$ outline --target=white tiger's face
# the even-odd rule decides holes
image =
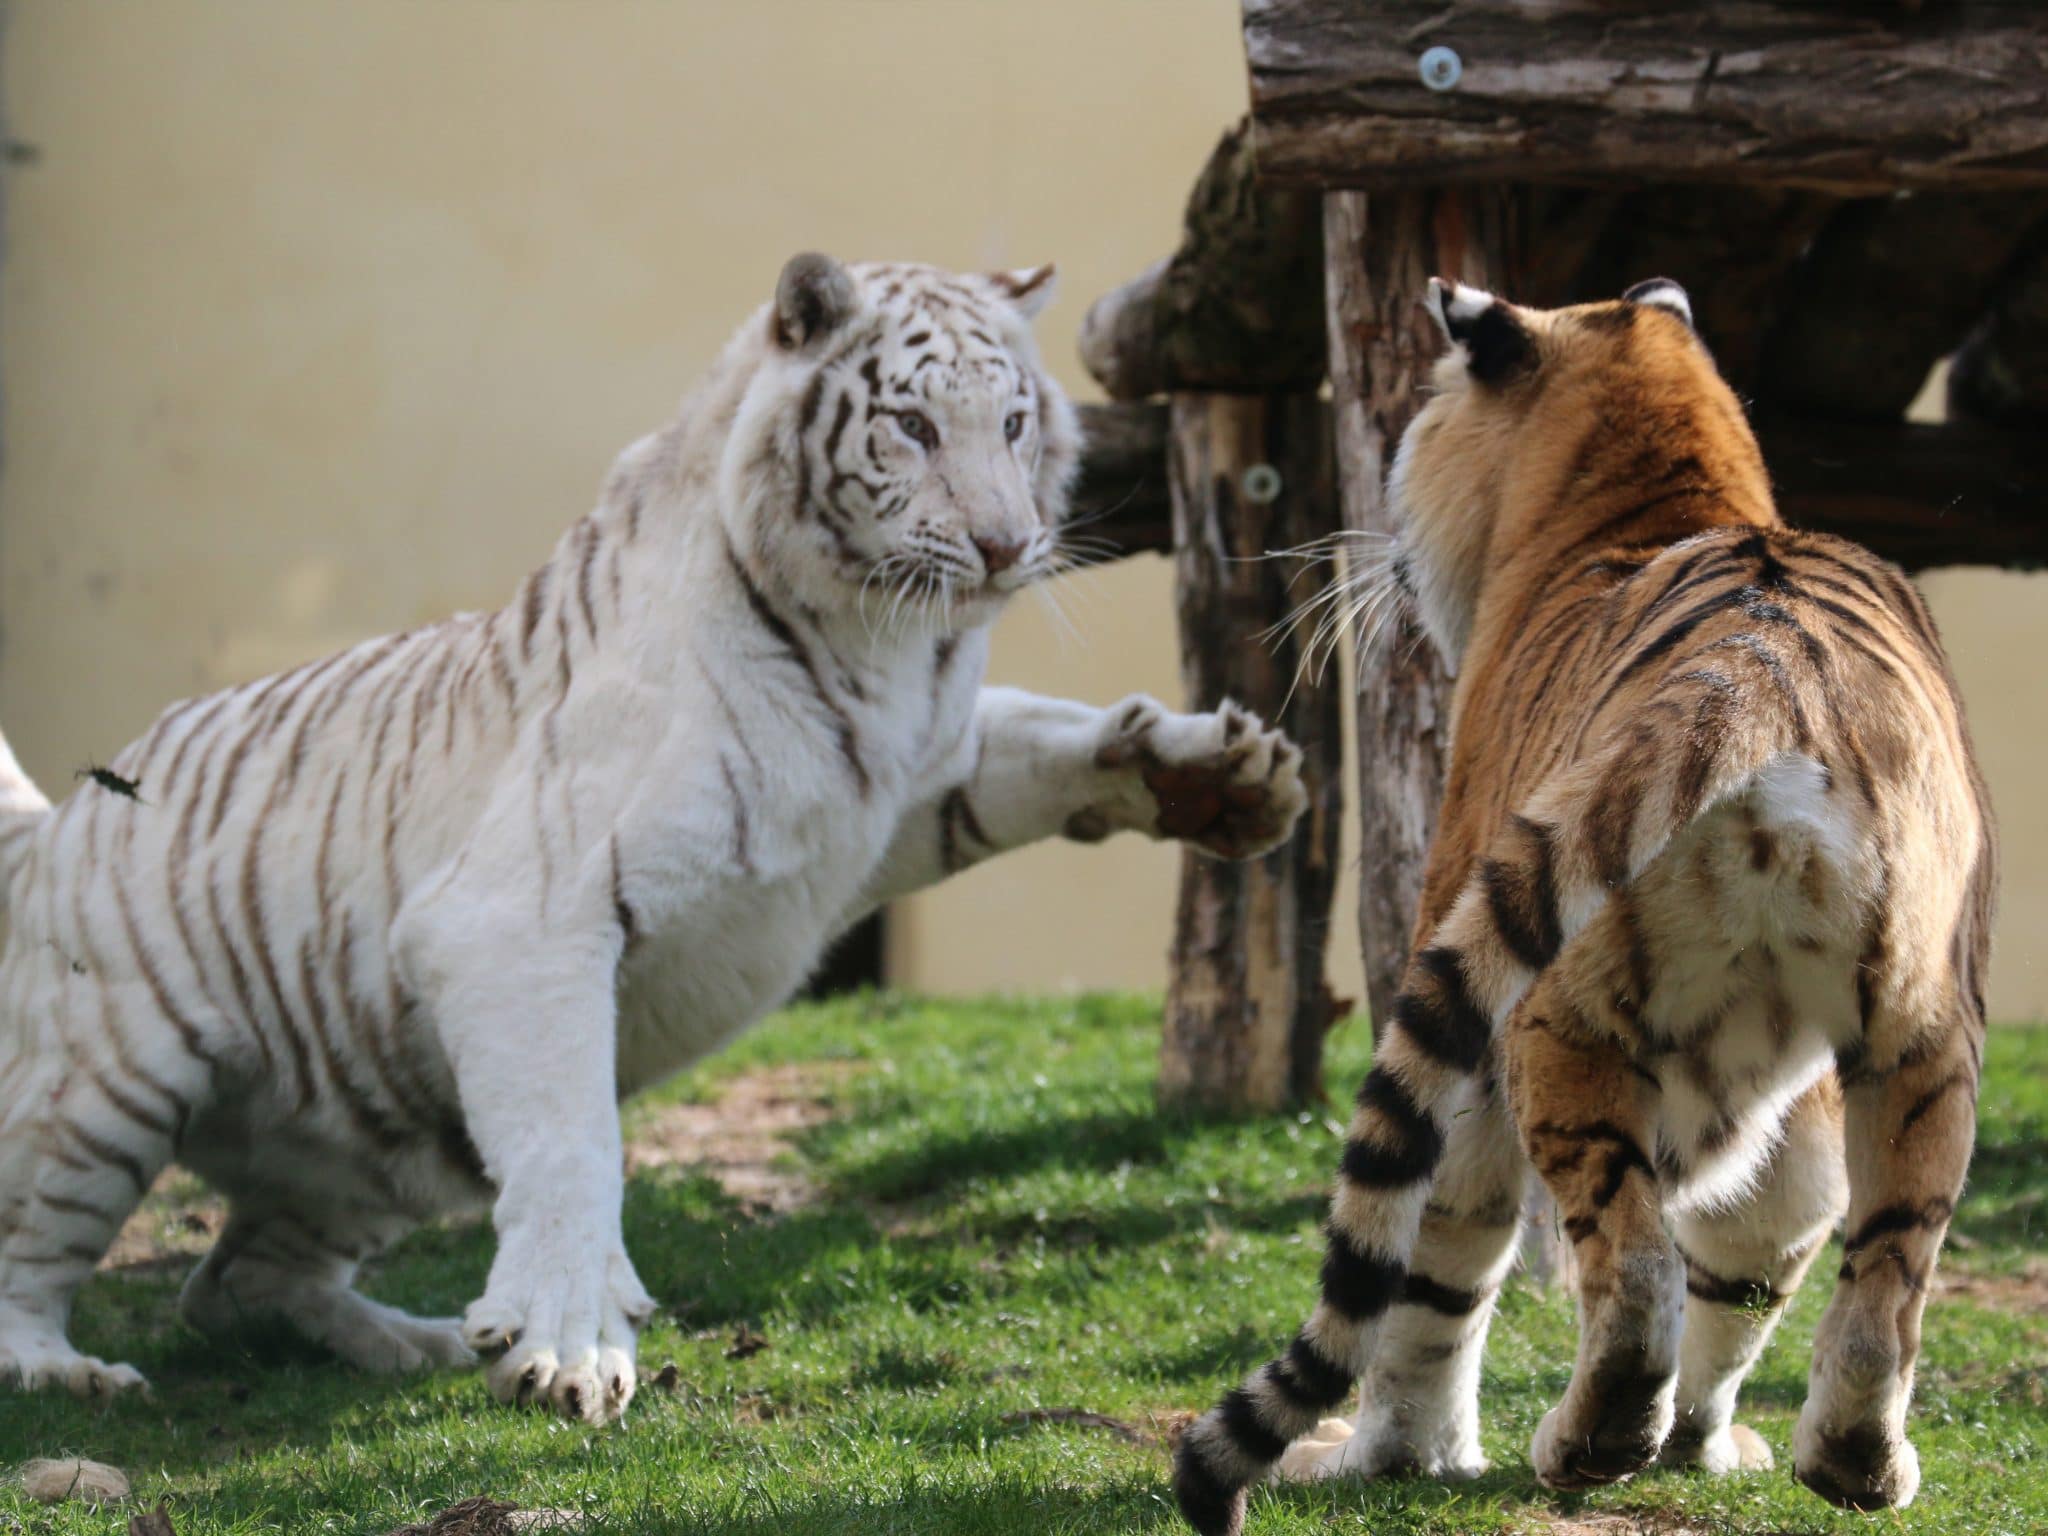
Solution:
[[[1039,365],[1027,322],[1050,294],[1052,270],[961,276],[922,266],[869,264],[848,267],[821,256],[798,256],[786,268],[767,321],[781,407],[773,440],[790,471],[782,495],[756,500],[754,546],[799,577],[811,600],[853,604],[870,623],[951,630],[987,621],[1010,594],[1058,569],[1066,492],[1078,453],[1072,407]]]

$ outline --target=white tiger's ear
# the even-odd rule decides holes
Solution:
[[[1035,318],[1054,294],[1056,287],[1056,267],[1049,262],[1039,267],[987,273],[987,280],[1027,318]]]
[[[784,267],[777,284],[772,331],[776,345],[791,351],[803,350],[842,326],[858,309],[858,297],[853,280],[845,266],[829,256],[807,251],[791,258]]]
[[[1625,302],[1662,309],[1680,319],[1690,328],[1694,327],[1693,315],[1688,296],[1680,284],[1670,278],[1656,277],[1637,284],[1626,290],[1622,297]]]

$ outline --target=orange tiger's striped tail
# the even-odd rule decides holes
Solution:
[[[0,736],[0,913],[4,913],[14,877],[25,858],[33,834],[50,811],[51,803],[20,766],[4,736]]]
[[[1495,1060],[1494,1035],[1535,978],[1568,947],[1610,943],[1606,924],[1587,931],[1614,892],[1625,888],[1699,815],[1749,788],[1773,761],[1802,758],[1797,725],[1765,707],[1723,729],[1692,734],[1684,751],[1672,752],[1647,728],[1623,729],[1575,767],[1553,777],[1498,833],[1438,927],[1413,953],[1370,1072],[1359,1091],[1328,1219],[1320,1301],[1283,1355],[1255,1372],[1187,1430],[1176,1458],[1175,1491],[1184,1517],[1204,1536],[1236,1536],[1243,1526],[1247,1489],[1267,1476],[1288,1446],[1344,1402],[1369,1363],[1380,1321],[1411,1287],[1424,1294],[1437,1282],[1408,1270],[1429,1193],[1454,1120]],[[1680,680],[1662,691],[1674,706],[1711,715],[1718,707],[1709,683]]]

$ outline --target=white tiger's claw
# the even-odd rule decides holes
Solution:
[[[505,1263],[501,1247],[501,1263],[494,1267],[491,1290],[469,1308],[463,1331],[465,1343],[489,1360],[486,1383],[497,1402],[521,1406],[547,1406],[571,1421],[600,1425],[620,1419],[633,1397],[637,1380],[635,1348],[637,1334],[654,1308],[623,1252],[612,1252],[601,1263],[529,1262],[534,1256]]]
[[[1136,771],[1123,780],[1127,806],[1119,822],[1158,836],[1185,841],[1220,857],[1239,859],[1261,855],[1282,843],[1307,805],[1299,748],[1280,730],[1268,728],[1257,716],[1228,700],[1212,713],[1176,715],[1148,697],[1135,695],[1112,709],[1096,759],[1099,768]]]

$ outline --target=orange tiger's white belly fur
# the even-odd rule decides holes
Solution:
[[[1670,1201],[1678,1210],[1719,1208],[1744,1194],[1776,1140],[1787,1109],[1833,1065],[1836,1052],[1858,1036],[1862,1024],[1854,984],[1871,877],[1864,833],[1841,798],[1821,791],[1821,769],[1811,758],[1785,756],[1768,765],[1747,790],[1694,821],[1632,885],[1631,910],[1639,941],[1655,958],[1649,995],[1630,1000],[1643,1040],[1637,1056],[1662,1089],[1657,1158]]]

